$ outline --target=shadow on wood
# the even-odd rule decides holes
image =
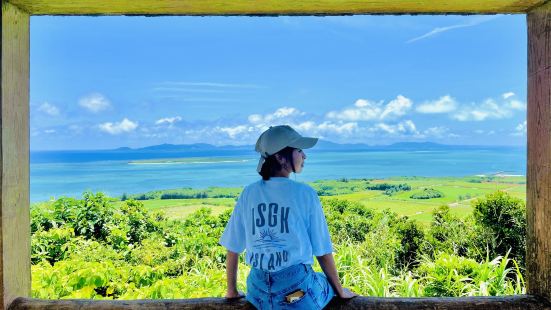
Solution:
[[[334,299],[326,309],[373,309],[388,310],[392,309],[419,310],[423,309],[468,310],[519,310],[523,309],[532,310],[551,310],[551,304],[546,299],[528,295],[517,295],[515,296],[489,297],[436,298],[391,298],[359,297],[349,300]],[[68,309],[110,309],[229,309],[254,309],[254,307],[243,299],[235,301],[228,301],[222,298],[209,298],[162,300],[94,300],[80,299],[58,300],[46,300],[27,298],[18,298],[10,305],[9,310]]]

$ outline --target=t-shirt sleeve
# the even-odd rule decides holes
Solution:
[[[313,255],[320,256],[334,252],[325,216],[324,215],[320,200],[315,191],[314,190],[311,199],[313,202],[311,209],[309,230],[308,231],[312,248]]]
[[[218,243],[226,248],[226,249],[235,253],[239,253],[243,252],[246,246],[245,228],[244,224],[243,213],[243,193],[241,193],[235,206],[229,221],[226,226],[224,231]]]

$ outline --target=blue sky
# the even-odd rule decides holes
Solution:
[[[320,137],[338,143],[362,143],[377,145],[406,141],[430,141],[449,144],[524,145],[526,138],[526,25],[524,15],[500,15],[496,16],[350,16],[328,17],[67,17],[35,16],[31,17],[31,150],[65,149],[100,149],[124,146],[138,147],[163,143],[253,144],[260,133],[270,125],[290,124],[304,135]]]

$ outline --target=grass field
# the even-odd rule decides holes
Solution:
[[[203,207],[211,209],[213,214],[219,214],[224,212],[225,210],[232,209],[235,203],[235,199],[231,198],[203,198],[201,199],[196,198],[192,199],[163,199],[143,200],[144,206],[151,210],[162,210],[169,218],[182,219]],[[118,201],[117,206],[124,202]]]
[[[452,213],[461,217],[465,217],[471,213],[471,203],[475,199],[498,190],[503,190],[515,197],[525,200],[526,196],[526,186],[525,177],[521,176],[487,177],[473,176],[460,178],[454,177],[440,177],[436,178],[418,177],[399,177],[384,179],[356,180],[321,180],[311,184],[317,189],[324,188],[331,196],[322,196],[321,200],[336,198],[359,202],[375,210],[380,210],[388,209],[400,215],[404,215],[416,220],[423,224],[428,224],[431,219],[431,213],[437,207],[444,204],[450,206]],[[193,198],[191,199],[154,199],[142,201],[149,210],[162,210],[169,218],[181,219],[203,207],[210,208],[214,214],[219,214],[234,207],[235,198]],[[383,190],[370,190],[365,187],[384,183],[395,185],[407,183],[412,189],[408,191],[400,191],[389,196]],[[434,189],[442,193],[443,197],[427,199],[411,199],[411,195],[422,192],[426,188]],[[122,201],[117,201],[114,205],[120,205]]]
[[[319,185],[335,188],[344,189],[348,186],[357,191],[351,193],[328,196],[322,196],[322,200],[334,198],[343,199],[359,202],[372,209],[381,211],[385,209],[389,209],[398,214],[407,216],[418,221],[423,224],[428,224],[431,219],[433,210],[440,205],[449,205],[453,214],[464,217],[471,213],[471,203],[475,199],[498,190],[503,190],[518,198],[525,199],[526,191],[525,177],[516,177],[509,176],[503,177],[483,178],[485,177],[443,178],[405,177],[384,179],[368,180],[369,184],[387,183],[396,185],[405,183],[411,186],[411,190],[396,193],[390,196],[379,190],[359,190],[359,185],[352,180],[324,180],[315,182]],[[151,209],[163,210],[168,217],[181,219],[203,207],[211,208],[214,214],[218,214],[233,207],[236,199],[230,198],[205,198],[203,199],[190,199],[144,200],[145,206]],[[421,192],[425,188],[435,189],[443,193],[443,197],[428,199],[411,199],[411,195]]]

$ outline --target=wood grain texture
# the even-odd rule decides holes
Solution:
[[[435,13],[439,14],[452,13],[472,14],[507,13],[524,13],[546,1],[542,0],[265,0],[261,1],[255,0],[137,0],[130,1],[126,0],[10,0],[11,3],[34,15],[77,15],[88,14],[111,15],[123,15],[127,14],[138,15],[251,15],[326,14],[331,15],[354,14],[408,14]]]
[[[534,10],[527,15],[528,31],[528,100],[527,123],[528,148],[527,165],[527,288],[529,294],[543,296],[551,300],[551,4],[549,3]]]
[[[437,309],[450,310],[551,310],[551,305],[545,299],[537,297],[524,295],[517,296],[491,297],[443,298],[382,298],[360,297],[345,301],[336,298],[324,309],[367,309],[390,310],[402,309],[406,310]],[[181,300],[135,300],[129,301],[71,300],[44,300],[24,298],[18,298],[10,306],[9,310],[48,310],[58,309],[69,310],[73,309],[86,310],[90,309],[121,310],[139,309],[158,310],[181,309],[255,309],[252,305],[244,300],[229,302],[221,298],[205,298]]]
[[[0,306],[4,310],[12,300],[19,296],[30,296],[31,283],[30,268],[30,248],[29,179],[29,15],[8,3],[2,2],[1,88],[0,117],[0,233],[0,289],[2,300]]]

